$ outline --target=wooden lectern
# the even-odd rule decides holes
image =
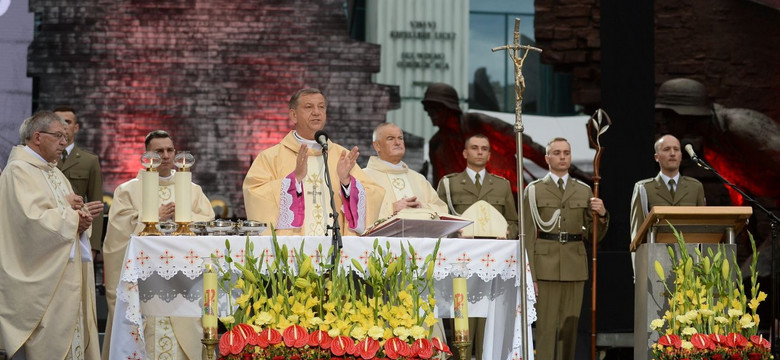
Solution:
[[[735,238],[747,222],[752,213],[752,207],[736,206],[732,207],[656,206],[647,215],[630,247],[632,252],[636,252],[635,263],[635,293],[634,360],[652,359],[651,345],[658,340],[658,334],[650,329],[650,321],[661,318],[668,302],[664,294],[665,289],[654,269],[654,263],[657,259],[667,272],[666,278],[669,286],[673,286],[670,271],[672,266],[667,247],[672,246],[679,254],[679,246],[669,224],[671,224],[683,235],[688,251],[698,263],[695,253],[697,247],[703,254],[711,246],[715,251],[718,246],[725,246],[730,260],[736,250]]]

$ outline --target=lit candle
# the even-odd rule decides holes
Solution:
[[[468,307],[468,300],[467,279],[462,277],[453,277],[454,311],[455,342],[469,342]]]
[[[159,222],[159,197],[158,193],[159,189],[159,175],[157,171],[153,170],[148,170],[143,172],[142,173],[142,210],[141,221],[145,223],[155,223]]]
[[[203,275],[203,302],[202,325],[204,333],[204,339],[217,339],[217,275],[214,266],[211,262],[206,262]]]
[[[175,201],[177,205],[175,208],[175,221],[179,223],[192,221],[191,191],[192,177],[192,173],[187,168],[181,167],[174,175]]]

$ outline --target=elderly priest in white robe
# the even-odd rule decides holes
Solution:
[[[70,184],[56,164],[67,144],[64,120],[52,112],[40,111],[24,121],[20,129],[20,138],[24,144],[13,148],[0,181],[0,248],[0,346],[14,359],[99,359],[99,344],[95,314],[93,265],[89,238],[92,219],[102,206],[99,202],[84,204],[82,199],[74,194]]]
[[[448,214],[447,205],[439,197],[436,191],[424,176],[410,169],[402,160],[405,154],[405,146],[402,130],[397,125],[390,123],[383,123],[376,128],[373,134],[373,147],[379,156],[371,156],[364,171],[378,184],[386,190],[379,215],[381,219],[387,218],[406,208],[419,208],[428,209],[440,214]]]
[[[275,228],[278,235],[320,235],[333,234],[327,227],[332,225],[330,197],[325,181],[322,148],[314,139],[315,132],[323,129],[326,123],[327,100],[318,89],[308,88],[297,91],[291,98],[289,104],[289,117],[295,127],[279,143],[261,152],[251,166],[244,181],[243,188],[247,218],[267,223]],[[349,150],[328,140],[328,165],[334,193],[334,203],[339,215],[339,225],[343,235],[359,235],[376,220],[384,192],[355,164],[359,154],[356,146]],[[265,234],[271,234],[268,228]]]
[[[143,195],[142,169],[136,178],[119,185],[115,191],[108,219],[109,223],[103,248],[104,256],[106,295],[109,310],[103,349],[103,358],[108,360],[111,349],[111,335],[117,298],[116,294],[126,249],[131,236],[140,233],[145,225],[140,221]],[[144,336],[147,359],[167,358],[176,359],[201,359],[202,353],[202,327],[200,318],[180,317],[156,317],[148,316],[145,320]],[[191,206],[193,222],[214,220],[215,215],[209,200],[204,194],[200,186],[191,184],[191,204],[176,203],[174,184],[174,162],[175,150],[172,140],[166,131],[156,130],[149,133],[145,139],[146,151],[154,151],[161,156],[162,161],[157,170],[160,176],[158,196],[160,201],[159,216],[160,221],[174,221],[175,206]]]

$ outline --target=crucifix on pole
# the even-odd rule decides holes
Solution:
[[[516,17],[514,29],[514,43],[492,48],[492,52],[506,50],[514,64],[516,103],[515,113],[516,117],[514,129],[516,136],[517,160],[517,185],[518,193],[517,197],[518,213],[519,242],[518,251],[519,268],[517,273],[520,278],[521,303],[522,343],[522,359],[528,359],[529,352],[528,321],[528,303],[525,294],[527,287],[526,271],[527,261],[525,253],[524,208],[522,192],[523,192],[523,152],[522,148],[524,127],[522,121],[522,106],[523,94],[526,88],[522,68],[524,62],[530,51],[543,52],[538,48],[520,44],[520,34],[519,29],[520,19]]]

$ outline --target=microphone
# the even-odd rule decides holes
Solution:
[[[694,151],[692,145],[690,144],[686,144],[684,147],[690,158],[697,163],[699,163],[700,160]]]
[[[328,145],[327,143],[329,138],[327,134],[322,130],[320,130],[315,133],[314,138],[317,143],[322,146],[323,150],[327,151],[328,149]]]

